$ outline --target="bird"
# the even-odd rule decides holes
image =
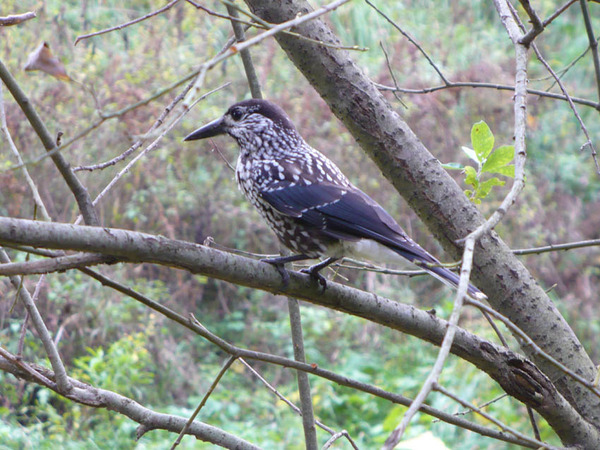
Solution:
[[[360,189],[352,184],[335,163],[305,141],[283,109],[271,101],[263,99],[248,99],[230,106],[223,116],[190,133],[183,141],[192,141],[226,134],[236,140],[240,150],[235,169],[237,186],[274,232],[282,244],[293,252],[290,256],[262,259],[279,270],[285,287],[290,279],[284,263],[310,259],[324,259],[302,271],[317,279],[325,289],[327,280],[318,272],[341,258],[350,257],[378,263],[397,263],[407,260],[453,288],[457,288],[460,276],[441,265],[440,261],[412,240],[386,210]],[[487,299],[486,295],[470,283],[466,294],[476,300]]]

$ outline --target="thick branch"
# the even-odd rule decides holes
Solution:
[[[76,250],[111,255],[123,260],[138,262],[150,262],[179,268],[246,286],[279,294],[282,282],[278,271],[269,264],[227,253],[201,245],[125,230],[40,222],[20,219],[0,218],[0,242],[4,242],[67,250]],[[451,349],[452,353],[472,363],[496,380],[505,391],[536,409],[553,427],[564,441],[590,442],[590,448],[600,448],[600,435],[596,429],[584,420],[555,389],[550,380],[532,364],[513,352],[492,344],[459,328]],[[440,346],[448,323],[427,312],[369,293],[328,281],[325,293],[308,275],[292,272],[286,294],[317,304],[362,317]]]
[[[363,149],[375,162],[446,249],[457,259],[462,251],[455,241],[464,237],[482,223],[483,218],[464,195],[462,191],[389,104],[371,81],[345,51],[317,46],[309,42],[279,34],[276,38],[289,57],[328,104],[334,113],[346,126]],[[516,258],[494,232],[490,232],[477,243],[475,251],[473,278],[488,296],[493,307],[507,317],[530,336],[535,336],[536,342],[547,352],[573,369],[579,370],[586,379],[593,379],[596,371],[594,365],[566,321],[520,261]],[[529,349],[524,348],[550,378],[558,380],[558,387],[591,423],[600,424],[600,406],[594,398]],[[309,3],[299,0],[278,3],[265,0],[245,0],[253,12],[269,22],[277,23],[310,11]],[[313,39],[330,42],[340,42],[323,21],[318,19],[298,26],[295,31]]]

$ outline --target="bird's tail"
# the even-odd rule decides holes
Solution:
[[[412,262],[445,284],[457,290],[460,277],[458,274],[444,267],[432,265],[426,263],[413,261]],[[476,287],[469,283],[467,290],[467,295],[475,300],[486,300],[488,297]]]

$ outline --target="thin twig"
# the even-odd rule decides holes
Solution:
[[[14,288],[19,290],[19,297],[27,311],[44,347],[45,351],[56,374],[56,379],[57,389],[64,394],[68,394],[73,388],[68,379],[66,370],[55,345],[36,305],[28,290],[24,287],[20,287],[22,282],[20,276],[10,276],[10,280]],[[4,249],[0,248],[0,263],[10,263],[11,261]]]
[[[329,43],[319,40],[310,38],[306,36],[286,29],[281,31],[282,33],[305,41],[314,43],[321,46],[340,50],[359,51],[368,51],[368,48],[360,47],[356,45],[352,46],[344,46],[337,44]],[[257,28],[270,29],[276,26],[264,20],[260,17],[246,10],[241,8],[236,4],[227,0],[219,0],[224,4],[228,5],[252,19],[255,23],[251,24]]]
[[[119,118],[128,112],[145,105],[167,93],[198,75],[198,71],[195,71],[190,74],[153,94],[145,99],[130,105],[118,111],[110,113],[100,113],[101,118],[66,142],[56,150],[62,151],[101,125],[107,120],[112,119]],[[78,166],[73,169],[75,172],[84,170],[89,171],[106,168],[124,159],[140,146],[131,146],[128,150],[106,162],[93,165],[83,166]],[[40,161],[39,159],[32,162],[34,164]]]
[[[18,356],[13,355],[0,346],[0,356],[10,361],[17,366],[29,374],[33,378],[37,381],[36,382],[43,386],[56,391],[59,393],[64,393],[60,391],[55,383],[32,368],[27,364]]]
[[[253,367],[242,358],[238,360],[249,370],[277,397],[285,403],[295,412],[302,417],[302,412],[300,408],[299,408],[282,394],[253,368]],[[321,422],[315,419],[315,424],[333,436],[341,434],[348,439],[349,443],[354,449],[358,450],[358,448],[346,430],[336,433],[333,429],[327,426]]]
[[[533,438],[531,438],[515,429],[507,426],[475,406],[461,399],[450,392],[437,383],[435,383],[432,389],[452,399],[463,406],[470,409],[496,425],[504,432],[509,433],[529,443],[538,446],[536,447],[550,450],[556,450],[565,449],[561,447],[552,446],[546,443]]]
[[[326,442],[322,448],[322,450],[326,450],[330,448],[336,441],[344,437],[350,439],[347,431],[345,430],[341,430],[343,431],[338,432],[331,436],[331,438]],[[358,447],[354,444],[351,442],[353,446],[353,448],[357,449]]]
[[[515,84],[514,107],[514,119],[515,175],[513,185],[497,210],[493,213],[489,219],[468,235],[476,240],[496,226],[514,203],[524,187],[524,170],[526,159],[526,145],[525,141],[527,110],[526,104],[527,96],[526,88],[527,84],[527,66],[528,54],[526,46],[519,43],[522,34],[509,8],[509,3],[502,0],[493,0],[499,15],[515,48]],[[457,242],[462,243],[466,239],[461,239]]]
[[[183,112],[170,123],[156,138],[156,139],[126,165],[105,187],[94,200],[92,204],[96,205],[124,175],[129,172],[130,168],[139,160],[156,147],[162,139],[183,117],[190,110],[186,108]],[[161,125],[164,118],[171,110],[170,108],[183,99],[187,92],[192,86],[191,82],[187,89],[182,92],[171,104],[163,113],[151,128],[150,132],[157,128]],[[214,89],[198,98],[192,105],[192,107],[198,102],[203,100],[209,95],[227,86],[229,83],[226,84]],[[75,223],[79,223],[79,217]]]
[[[173,444],[169,449],[173,450],[180,444],[181,440],[188,430],[190,426],[205,404],[212,393],[213,392],[224,375],[233,363],[237,358],[236,356],[230,356],[221,369],[213,381],[213,382],[201,401],[182,429],[177,438]]]
[[[0,77],[17,102],[41,141],[47,151],[51,151],[57,147],[55,140],[50,134],[41,118],[34,109],[33,105],[22,90],[0,59]],[[88,192],[72,170],[69,165],[60,153],[56,153],[51,156],[54,163],[64,179],[69,188],[73,194],[87,225],[99,225],[100,223]]]
[[[537,58],[556,81],[567,100],[572,111],[580,125],[581,128],[587,139],[587,141],[579,148],[582,150],[589,146],[591,150],[591,155],[595,164],[597,174],[600,175],[600,165],[597,159],[597,152],[583,120],[579,114],[577,109],[560,78],[553,70],[549,64],[541,54],[536,44],[532,44],[531,46],[535,53]],[[511,10],[514,21],[519,25],[521,29],[524,29],[524,25],[520,21],[518,14],[509,2],[508,6]]]
[[[595,164],[597,174],[600,175],[600,165],[597,158],[597,153],[589,132],[574,103],[567,91],[566,88],[558,76],[553,70],[549,64],[543,57],[537,46],[533,43],[532,47],[538,59],[555,79],[560,88],[567,100],[572,111],[580,125],[581,128],[587,140],[579,149],[584,151],[585,147],[589,147],[591,151],[591,155]]]
[[[35,183],[31,177],[27,169],[23,164],[23,161],[19,152],[13,140],[7,125],[6,118],[3,96],[3,90],[1,82],[0,84],[0,127],[5,136],[10,148],[15,156],[19,165],[22,165],[22,169],[23,175],[31,191],[34,201],[44,220],[51,221],[50,216],[40,196],[39,192]]]
[[[76,46],[80,41],[96,36],[108,33],[116,30],[120,30],[132,25],[140,22],[155,16],[164,12],[172,7],[181,0],[172,0],[172,1],[160,9],[135,19],[119,25],[92,33],[78,36],[75,41],[73,45]]]
[[[81,267],[87,267],[100,264],[113,263],[117,260],[110,256],[98,254],[84,253],[80,253],[73,255],[61,255],[50,259],[42,260],[29,261],[18,263],[8,263],[0,265],[0,276],[7,276],[41,274],[46,274]]]
[[[368,0],[365,0],[368,5],[372,8],[405,37],[413,44],[426,59],[436,72],[441,79],[446,85],[450,84],[449,80],[445,76],[441,70],[437,66],[429,56],[426,51],[422,48],[418,42],[414,39],[405,31],[372,3]]]
[[[352,388],[389,401],[406,406],[411,404],[412,400],[404,396],[388,392],[375,386],[367,384],[322,368],[279,356],[244,349],[233,345],[214,334],[192,317],[191,320],[130,288],[114,281],[107,277],[92,270],[83,268],[79,270],[99,281],[103,285],[129,296],[211,342],[230,355],[235,355],[241,358],[265,362],[304,371],[329,380],[346,387]],[[524,446],[525,442],[491,429],[433,408],[427,405],[423,405],[420,411],[443,421],[472,431],[491,438]]]
[[[560,7],[543,22],[543,26],[546,27],[553,21],[558,17],[567,9],[574,3],[578,0],[568,0],[565,4]]]
[[[384,54],[388,71],[391,77],[395,87],[395,90],[392,91],[395,97],[402,105],[406,109],[408,109],[407,105],[403,102],[398,93],[400,90],[399,85],[398,85],[394,71],[392,68],[390,60],[387,52],[382,42],[380,40],[380,46]]]
[[[260,99],[263,98],[259,81],[255,69],[249,49],[243,49],[240,54],[252,97]],[[242,42],[246,39],[244,30],[241,24],[234,20],[231,20],[231,24],[238,43]],[[229,4],[226,4],[227,10],[232,19],[236,19],[239,18],[237,10]]]
[[[305,445],[308,450],[317,450],[317,441],[311,391],[307,372],[297,371],[297,378],[298,388],[302,413],[302,418],[305,440]],[[288,297],[288,306],[294,357],[296,361],[306,363],[300,308],[298,300],[292,297]]]
[[[578,382],[588,389],[593,394],[600,398],[600,389],[591,382],[570,369],[547,353],[540,347],[524,332],[516,325],[506,317],[484,304],[476,300],[467,297],[466,303],[472,305],[489,314],[499,320],[517,336],[524,342],[520,347],[531,347],[534,353],[545,359],[559,370]]]
[[[520,255],[539,254],[548,252],[552,252],[569,250],[588,247],[596,246],[600,246],[600,239],[595,239],[591,240],[587,240],[561,244],[551,244],[546,246],[513,250],[513,254]]]
[[[383,91],[396,91],[408,94],[427,94],[438,91],[448,89],[453,89],[466,87],[513,91],[516,90],[514,86],[492,83],[468,81],[469,82],[450,82],[446,85],[441,85],[418,89],[398,88],[377,83],[373,83],[377,88]],[[527,88],[526,93],[552,99],[568,101],[566,96],[556,93]],[[586,99],[575,97],[570,97],[574,103],[588,106],[600,111],[600,103]]]
[[[454,302],[453,310],[448,321],[448,326],[437,356],[436,360],[428,376],[415,399],[403,417],[401,422],[394,430],[386,440],[383,449],[386,450],[392,450],[400,441],[405,430],[409,423],[422,406],[442,372],[444,364],[450,352],[467,291],[472,264],[475,241],[474,237],[466,240],[462,261],[462,265],[458,288]]]
[[[524,35],[519,41],[519,43],[528,47],[533,42],[536,37],[544,31],[545,25],[539,17],[536,12],[531,5],[529,0],[519,0],[522,7],[529,17],[532,26],[531,30]]]
[[[580,0],[580,4],[587,34],[589,43],[589,47],[592,53],[592,58],[594,66],[598,95],[600,100],[600,57],[598,51],[598,41],[595,36],[590,16],[587,0]]]

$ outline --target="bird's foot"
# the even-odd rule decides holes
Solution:
[[[322,291],[324,292],[326,288],[327,284],[327,280],[323,275],[319,273],[322,269],[328,266],[339,259],[339,258],[330,257],[323,261],[309,267],[300,271],[300,272],[309,274],[311,278],[315,279],[322,287]]]
[[[291,262],[305,259],[309,259],[304,255],[292,255],[290,256],[274,258],[269,258],[261,259],[261,261],[269,264],[273,266],[277,270],[280,275],[282,279],[282,286],[284,291],[287,287],[290,279],[289,272],[285,267],[285,264]]]
[[[327,285],[327,281],[325,277],[320,273],[319,272],[320,269],[317,264],[312,266],[308,268],[301,269],[300,272],[308,274],[311,278],[315,280],[321,285],[323,293],[325,290]]]
[[[290,278],[288,270],[285,268],[283,263],[267,259],[263,259],[260,261],[267,263],[271,265],[277,270],[280,275],[282,279],[282,287],[284,291],[287,287],[288,287]]]

